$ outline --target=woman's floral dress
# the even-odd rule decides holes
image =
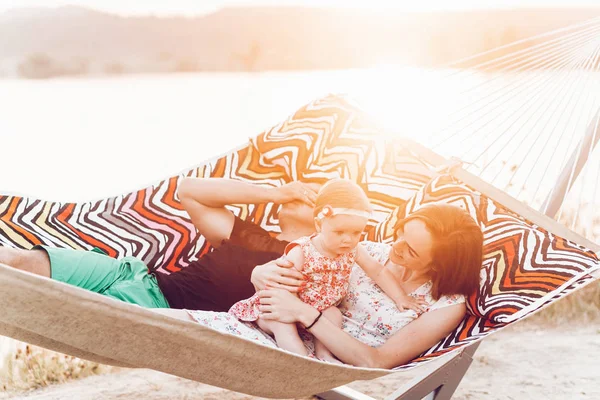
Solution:
[[[322,255],[313,244],[312,239],[317,235],[311,235],[292,242],[285,248],[285,255],[294,247],[300,247],[304,258],[302,272],[307,278],[309,285],[298,293],[299,298],[304,302],[321,311],[338,304],[347,294],[350,275],[356,258],[356,250],[333,258]],[[254,321],[258,320],[260,299],[256,294],[250,298],[234,303],[229,312],[242,321]]]
[[[358,340],[372,347],[380,346],[403,327],[418,317],[415,311],[409,310],[399,311],[394,303],[364,272],[359,266],[355,265],[352,270],[347,294],[338,307],[343,315],[343,330]],[[204,311],[196,311],[188,310],[189,315],[197,322],[213,329],[243,337],[272,347],[277,347],[276,342],[253,323],[240,321],[233,314]],[[430,306],[425,312],[465,302],[463,295],[443,296],[435,302],[431,296],[432,282],[427,282],[412,292],[410,296],[423,296]],[[386,261],[391,247],[386,244],[367,242],[362,242],[369,253],[383,265]],[[307,348],[312,355],[313,349],[312,336],[303,330],[299,330]]]

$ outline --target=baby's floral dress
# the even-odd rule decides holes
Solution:
[[[356,257],[356,250],[339,255],[333,258],[321,254],[314,245],[312,240],[315,235],[304,237],[290,243],[285,250],[286,255],[293,247],[300,247],[303,255],[303,262],[302,273],[306,276],[308,285],[298,293],[298,297],[304,302],[321,311],[338,304],[347,294],[349,279]],[[258,320],[260,300],[257,294],[250,298],[239,301],[230,308],[229,312],[242,321],[253,321]]]
[[[412,310],[399,311],[394,303],[365,273],[359,266],[355,264],[350,275],[347,295],[338,306],[343,316],[343,324],[342,329],[356,339],[372,347],[379,347],[403,327],[418,317],[417,313]],[[272,347],[277,347],[276,343],[273,338],[262,331],[252,322],[242,322],[230,313],[187,310],[188,314],[197,322],[212,329],[242,337]],[[432,284],[429,280],[410,294],[412,296],[423,296],[429,305],[425,313],[437,309],[466,302],[463,295],[442,296],[438,301],[433,300],[431,293]],[[369,242],[361,243],[374,258],[383,264],[387,261],[391,245]],[[299,330],[304,343],[310,354],[314,354],[312,336],[303,330]]]

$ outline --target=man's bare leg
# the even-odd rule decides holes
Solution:
[[[21,270],[29,272],[49,278],[51,273],[50,262],[47,253],[43,250],[27,250],[4,247],[0,247],[0,263]]]
[[[179,309],[161,308],[149,308],[149,310],[159,314],[162,314],[170,317],[187,321],[191,321],[195,322],[195,320],[190,316],[186,310]]]

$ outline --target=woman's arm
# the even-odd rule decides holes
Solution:
[[[317,338],[338,358],[345,363],[363,367],[380,368],[389,369],[408,362],[437,343],[455,329],[463,318],[466,310],[465,304],[457,304],[428,312],[421,316],[404,327],[379,348],[373,348],[357,340],[324,318],[320,318],[309,331]],[[260,292],[262,318],[276,320],[289,323],[299,322],[308,327],[319,314],[317,310],[305,303],[288,292],[280,290],[266,290]]]
[[[458,325],[463,320],[466,310],[464,303],[437,309],[426,313],[422,315],[401,329],[381,346],[377,348],[371,348],[374,353],[366,354],[367,358],[360,359],[361,365],[376,368],[384,368],[389,369],[407,363],[422,353],[430,348],[450,334]]]
[[[219,246],[222,240],[230,238],[235,219],[232,213],[224,207],[230,204],[257,204],[271,202],[281,204],[296,200],[303,201],[313,206],[316,195],[310,187],[299,182],[293,182],[280,187],[272,188],[224,178],[184,178],[178,187],[178,193],[181,203],[199,232],[215,247]]]

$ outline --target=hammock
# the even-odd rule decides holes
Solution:
[[[361,183],[376,210],[367,228],[367,240],[390,241],[395,220],[430,202],[444,202],[459,205],[468,210],[484,230],[484,258],[479,292],[467,299],[468,314],[454,332],[412,362],[391,370],[371,369],[329,364],[298,356],[190,322],[176,320],[87,291],[0,265],[0,334],[101,363],[131,367],[149,368],[240,392],[267,397],[297,397],[319,393],[356,380],[366,380],[419,367],[425,369],[451,367],[459,376],[455,383],[432,372],[427,384],[408,389],[411,396],[424,395],[443,385],[438,397],[450,396],[470,363],[468,355],[484,337],[528,316],[597,279],[600,264],[595,253],[599,248],[593,241],[578,234],[528,206],[506,193],[515,185],[499,188],[498,179],[483,180],[467,170],[480,167],[471,148],[460,157],[474,163],[464,168],[451,168],[446,160],[429,149],[448,150],[444,143],[460,141],[445,128],[433,136],[442,144],[425,146],[409,140],[393,140],[363,111],[346,97],[331,95],[305,105],[286,120],[229,153],[139,191],[93,202],[63,203],[13,196],[0,196],[0,244],[28,249],[37,244],[86,249],[97,247],[114,257],[136,256],[155,269],[166,273],[177,271],[211,249],[197,232],[176,198],[177,183],[184,177],[222,177],[277,186],[296,179],[318,180],[343,176]],[[270,205],[232,205],[231,210],[242,218],[253,220],[269,231],[277,232],[277,209]],[[564,162],[568,177],[565,188],[572,187],[583,152],[579,150],[573,163]],[[555,189],[551,184],[545,208],[553,203]],[[489,151],[499,151],[488,137]],[[456,125],[458,135],[469,127]],[[594,128],[591,137],[588,143],[596,143]],[[465,134],[464,141],[475,141]],[[593,146],[584,150],[591,155]]]

